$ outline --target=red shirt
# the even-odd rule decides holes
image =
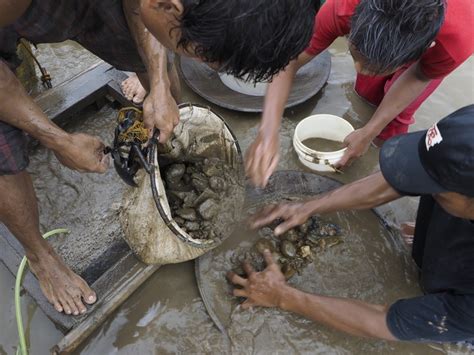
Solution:
[[[447,9],[444,22],[435,40],[435,46],[427,50],[420,59],[421,70],[428,78],[435,79],[442,78],[453,71],[474,53],[474,5],[472,0],[447,0]],[[336,38],[349,34],[351,18],[360,0],[327,0],[317,14],[313,36],[309,46],[306,50],[307,54],[316,55],[329,47]]]

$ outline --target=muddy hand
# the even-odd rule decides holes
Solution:
[[[246,155],[245,163],[246,173],[255,187],[264,188],[268,183],[270,177],[278,165],[279,159],[279,139],[278,132],[276,133],[260,132],[255,140],[249,148]]]
[[[160,143],[166,143],[169,139],[175,127],[179,122],[179,110],[175,100],[170,93],[163,93],[162,91],[152,90],[144,102],[143,109],[145,127],[150,130],[150,139],[155,129],[159,130],[160,133],[159,138]]]
[[[110,157],[105,154],[105,145],[97,138],[89,135],[78,133],[80,134],[70,134],[66,140],[61,145],[60,149],[56,149],[54,152],[58,160],[65,166],[69,168],[80,172],[99,173],[105,173],[109,167]]]
[[[364,155],[368,150],[371,142],[373,138],[362,128],[354,131],[345,138],[344,142],[347,148],[346,152],[339,162],[335,164],[335,168],[339,169],[350,166],[354,161]]]
[[[277,236],[281,235],[293,228],[306,222],[311,215],[310,211],[305,203],[284,203],[286,204],[271,205],[264,208],[249,219],[250,228],[257,229],[267,225],[278,219],[282,219],[284,221],[275,228],[274,233]]]
[[[241,277],[233,272],[229,272],[227,276],[230,282],[239,287],[233,290],[233,295],[237,297],[243,297],[247,299],[242,305],[243,310],[254,306],[269,307],[278,307],[281,300],[281,293],[287,286],[285,278],[280,269],[273,259],[270,250],[264,250],[264,256],[267,266],[265,270],[257,273],[249,263],[244,263],[243,266],[248,278]]]

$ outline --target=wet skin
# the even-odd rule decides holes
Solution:
[[[143,86],[142,86],[140,81],[137,75],[134,74],[122,82],[121,85],[122,91],[126,98],[132,102],[137,105],[141,105],[143,102],[147,94],[147,92]]]
[[[299,69],[320,53],[313,55],[303,52],[299,57],[291,62],[287,67],[274,78],[267,91],[265,98],[263,114],[258,136],[248,150],[246,158],[246,172],[253,184],[258,187],[265,187],[270,177],[277,167],[279,159],[279,130],[285,106],[288,99],[294,77]],[[347,147],[346,153],[336,165],[337,168],[344,168],[366,153],[372,141],[379,147],[382,143],[377,137],[388,124],[399,114],[417,97],[422,93],[431,81],[422,72],[417,62],[405,71],[387,93],[369,122],[362,128],[356,130],[346,137],[344,142]],[[355,68],[358,73],[368,75],[373,74],[364,64],[364,58],[358,54],[356,48],[350,48],[354,61]],[[381,74],[387,76],[390,72]]]
[[[38,208],[36,196],[29,174],[24,171],[15,175],[0,176],[0,193],[2,200],[0,207],[0,219],[23,245],[31,268],[37,277],[44,295],[58,311],[76,315],[86,312],[86,305],[96,302],[96,295],[83,280],[70,269],[41,236],[39,229]],[[22,130],[53,151],[59,161],[65,166],[76,171],[92,173],[103,173],[109,168],[109,157],[103,154],[105,145],[97,138],[83,134],[69,134],[51,122],[48,118],[28,95],[21,84],[4,62],[0,60],[0,120]],[[140,53],[148,69],[148,73],[138,73],[139,78],[145,88],[150,88],[150,94],[144,104],[145,121],[148,127],[161,129],[161,139],[166,140],[178,119],[178,112],[175,99],[179,94],[179,86],[171,84],[177,75],[172,66],[168,75],[166,50],[145,27],[141,18],[139,8],[143,13],[152,14],[147,19],[154,21],[161,16],[170,15],[154,28],[153,34],[162,26],[169,30],[171,16],[175,24],[176,10],[182,11],[179,1],[149,1],[127,0],[123,2],[125,12],[132,34],[137,42]],[[24,13],[30,4],[28,0],[0,0],[0,26],[11,24]],[[170,4],[174,6],[170,12]]]
[[[243,265],[248,277],[244,278],[232,272],[228,273],[228,278],[235,286],[234,295],[248,299],[241,305],[245,309],[255,306],[276,307],[299,314],[314,321],[319,322],[344,332],[354,335],[389,340],[396,340],[387,327],[386,318],[389,307],[385,305],[376,305],[351,299],[345,299],[308,294],[293,288],[288,285],[283,274],[272,258],[271,253],[267,250],[264,255],[268,266],[263,272],[255,272],[249,263]],[[250,219],[250,226],[255,229],[260,228],[273,222],[278,218],[284,221],[275,228],[274,235],[281,235],[293,228],[306,222],[311,215],[348,210],[357,210],[373,208],[395,200],[401,197],[388,183],[380,172],[368,177],[337,189],[326,194],[301,203],[288,203],[266,207]],[[474,219],[474,199],[454,192],[432,195],[445,211],[460,218],[469,219]]]

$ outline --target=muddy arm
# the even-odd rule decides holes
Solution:
[[[0,61],[0,112],[0,120],[25,132],[37,139],[46,147],[54,151],[56,156],[61,163],[71,169],[83,172],[97,172],[102,173],[106,171],[108,167],[108,158],[104,153],[105,146],[101,141],[94,137],[83,134],[69,134],[50,121],[41,109],[27,93],[19,81],[14,74],[3,61]]]
[[[389,307],[385,306],[371,304],[354,299],[350,299],[320,296],[306,293],[288,286],[286,286],[280,293],[280,300],[279,307],[284,310],[298,314],[304,317],[346,333],[357,336],[389,340],[396,340],[388,328],[386,319]]]
[[[233,292],[234,296],[245,297],[246,301],[242,304],[242,308],[246,309],[257,306],[268,307],[275,307],[298,314],[312,320],[353,335],[390,340],[396,340],[387,327],[387,317],[388,307],[366,303],[356,300],[321,296],[302,292],[288,285],[279,267],[273,259],[270,250],[265,250],[264,257],[268,267],[263,272],[256,272],[250,264],[244,263],[243,267],[247,275],[246,279],[232,272],[228,274],[229,281],[241,288],[235,288]]]
[[[269,86],[265,98],[264,109],[260,131],[265,131],[272,130],[278,132],[283,114],[285,106],[287,102],[295,75],[301,67],[310,62],[315,56],[309,54],[304,51],[297,59],[292,61],[286,68],[275,77]]]
[[[143,108],[144,112],[144,122],[146,127],[151,130],[157,128],[160,132],[159,139],[163,144],[168,140],[175,126],[179,121],[179,112],[176,102],[171,93],[171,82],[168,73],[168,67],[173,63],[168,63],[167,50],[146,28],[140,17],[139,10],[139,1],[135,0],[126,0],[124,3],[124,8],[128,24],[132,34],[138,47],[139,53],[147,68],[148,83],[143,82],[143,75],[139,75],[140,80],[145,87],[149,92],[149,96],[145,99]]]
[[[423,74],[419,63],[413,65],[400,76],[386,94],[369,122],[363,127],[351,133],[345,140],[347,149],[342,159],[337,163],[337,167],[343,167],[349,165],[355,159],[363,155],[368,149],[370,144],[383,130],[389,123],[409,106],[415,99],[419,97],[432,81]]]
[[[125,0],[123,4],[127,21],[141,57],[146,67],[149,78],[149,86],[144,88],[148,90],[154,87],[169,91],[170,89],[170,85],[167,68],[168,64],[167,53],[167,49],[148,31],[140,18],[139,11],[139,2],[135,0]]]
[[[385,127],[389,123],[412,103],[414,99],[418,98],[423,92],[432,80],[423,74],[419,62],[405,71],[389,90],[380,104],[377,110],[371,119],[367,124],[365,128],[372,138],[375,138]]]
[[[381,171],[370,176],[339,188],[328,193],[310,199],[305,202],[293,203],[287,203],[265,208],[250,219],[250,226],[256,229],[269,224],[278,219],[285,220],[275,228],[274,235],[280,235],[292,228],[302,224],[312,215],[343,211],[348,210],[361,210],[373,208],[395,200],[402,196],[390,186],[383,176]]]
[[[284,111],[291,89],[296,74],[299,69],[315,57],[303,51],[298,58],[294,60],[281,72],[277,75],[269,85],[265,96],[262,120],[259,130],[258,136],[249,148],[246,159],[246,170],[247,174],[255,186],[264,187],[268,183],[268,179],[276,168],[279,158],[279,132]]]
[[[27,93],[19,81],[14,74],[3,61],[0,61],[0,102],[3,102],[0,106],[0,120],[24,131],[40,141],[44,145],[49,148],[54,150],[61,149],[61,145],[68,140],[68,134],[62,130],[48,119],[41,109]]]
[[[362,210],[374,208],[395,200],[402,196],[394,189],[390,185],[385,179],[380,171],[367,177],[347,185],[341,187],[322,196],[307,202],[307,207],[312,214],[328,213],[349,210]]]

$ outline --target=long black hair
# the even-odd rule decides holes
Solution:
[[[392,71],[410,62],[418,60],[429,47],[436,37],[444,21],[446,5],[446,0],[361,0],[351,20],[351,29],[349,37],[349,41],[365,59],[364,67],[371,72],[377,74]]]
[[[307,0],[183,0],[184,12],[180,19],[181,38],[178,45],[184,48],[192,47],[200,59],[206,62],[216,63],[220,65],[222,71],[240,78],[247,76],[249,80],[261,81],[269,79],[287,66],[289,62],[297,57],[308,45],[313,32],[315,14],[319,5],[319,1]]]

